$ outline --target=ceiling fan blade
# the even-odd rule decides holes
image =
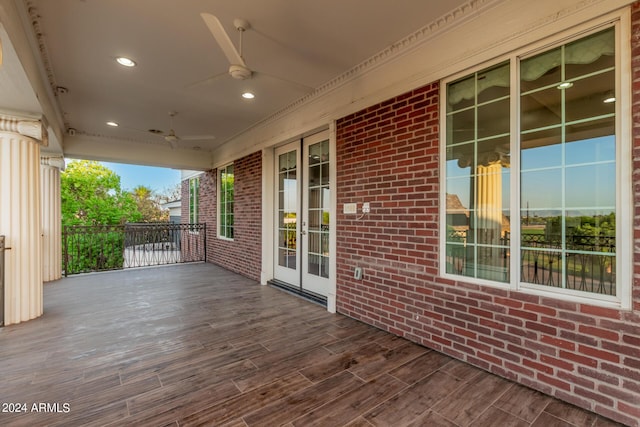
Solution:
[[[229,61],[230,65],[242,65],[246,67],[246,65],[243,59],[226,32],[217,17],[208,13],[201,13],[201,16],[220,47]]]
[[[203,141],[214,140],[216,136],[212,135],[189,135],[185,136],[181,136],[181,140],[186,141]]]
[[[314,88],[298,82],[277,76],[259,71],[260,72],[253,71],[253,74],[256,74],[258,77],[263,76],[278,80],[292,86],[294,86],[306,92],[310,92],[314,90]]]
[[[221,78],[228,76],[228,72],[223,72],[208,77],[204,79],[190,84],[186,86],[185,87],[186,90],[210,84],[216,81]]]

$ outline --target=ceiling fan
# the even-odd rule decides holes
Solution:
[[[251,27],[248,21],[240,18],[234,19],[233,24],[239,34],[239,48],[237,49],[217,17],[209,13],[204,12],[200,14],[206,25],[225,55],[230,64],[227,72],[218,74],[189,86],[199,85],[203,83],[208,83],[226,75],[230,75],[233,79],[240,80],[245,80],[250,79],[256,75],[267,75],[266,73],[256,71],[249,68],[246,63],[243,56],[243,33]],[[303,84],[276,76],[268,75],[269,76],[289,84],[297,86],[306,91],[314,89]]]
[[[235,79],[241,80],[245,80],[252,77],[253,72],[247,66],[242,55],[242,35],[250,26],[248,21],[239,18],[234,20],[234,26],[239,33],[239,52],[236,48],[217,17],[208,13],[200,13],[203,20],[221,48],[230,64],[228,74]]]
[[[172,149],[177,148],[178,142],[182,140],[196,141],[199,140],[210,140],[216,138],[211,135],[203,135],[183,136],[181,137],[177,135],[173,127],[173,119],[178,113],[175,111],[169,111],[170,122],[169,131],[165,133],[163,131],[156,129],[150,129],[149,132],[161,136],[168,142]]]

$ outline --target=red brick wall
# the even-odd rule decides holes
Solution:
[[[261,269],[261,235],[262,183],[261,179],[262,169],[262,158],[260,151],[234,161],[234,240],[217,238],[217,183],[218,173],[217,169],[208,171],[200,176],[200,201],[199,214],[200,222],[206,223],[207,231],[207,260],[259,282]],[[188,181],[182,181],[182,200],[187,202],[182,204],[183,222],[188,217]]]
[[[337,307],[338,311],[495,373],[629,425],[640,425],[640,257],[635,253],[634,312],[626,312],[438,278],[439,168],[439,83],[434,83],[341,119],[337,124]],[[640,124],[640,46],[634,40],[634,171],[636,248],[640,240]],[[354,216],[341,214],[344,203],[371,202],[371,214],[359,221]],[[636,4],[633,10],[633,34],[640,34],[640,7]],[[364,267],[364,280],[353,280],[355,266]]]

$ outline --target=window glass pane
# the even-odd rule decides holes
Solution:
[[[562,91],[557,89],[554,85],[554,87],[521,96],[521,130],[526,131],[526,130],[537,129],[560,124],[562,119],[561,103],[562,101]]]
[[[570,142],[587,139],[606,136],[611,136],[615,135],[615,116],[611,116],[606,118],[603,118],[567,125],[565,131],[565,141]]]
[[[556,209],[562,206],[562,169],[551,169],[523,172],[521,174],[521,207],[537,210],[544,209]]]
[[[510,137],[510,122],[509,63],[504,63],[476,73],[468,78],[449,84],[447,90],[450,113],[447,117],[447,144],[446,181],[447,205],[446,209],[447,241],[447,272],[496,281],[509,281],[509,273],[506,246],[510,229],[509,197]]]
[[[475,277],[475,269],[474,246],[472,246],[461,244],[446,244],[446,269],[447,273],[455,274],[465,276]]]
[[[475,168],[475,163],[474,159],[475,153],[475,143],[470,143],[468,144],[458,145],[447,148],[447,161],[446,165],[447,169],[446,172],[448,177],[467,176],[470,174],[471,167]]]
[[[494,281],[507,282],[509,278],[509,265],[508,248],[505,246],[501,247],[493,246],[487,246],[479,245],[477,248],[477,277],[480,278]],[[505,238],[502,242],[506,242]]]
[[[552,85],[555,86],[562,81],[561,69],[562,55],[561,48],[556,48],[536,56],[532,58],[526,59],[520,62],[520,89],[523,93]]]
[[[323,163],[321,168],[321,172],[320,185],[324,186],[328,186],[329,184],[329,164],[327,163]]]
[[[606,162],[615,161],[615,137],[613,135],[605,137],[593,138],[572,142],[566,145],[567,165],[597,162]]]
[[[308,257],[308,273],[314,275],[319,275],[320,271],[320,258],[322,258],[318,255],[313,254],[309,254]]]
[[[478,89],[477,102],[480,104],[490,101],[502,98],[509,98],[510,92],[510,84],[509,63],[504,63],[492,69],[478,73],[477,82],[477,91]]]
[[[589,208],[606,207],[615,208],[615,195],[616,181],[615,162],[601,164],[566,167],[565,193],[566,203],[566,207],[571,208]]]
[[[559,126],[558,128],[550,129],[522,134],[521,139],[521,154],[520,152],[521,169],[524,171],[528,170],[560,166],[562,163],[562,130]]]
[[[325,278],[329,278],[329,263],[330,259],[326,256],[322,256],[321,258],[320,275],[320,276]]]
[[[521,279],[523,282],[556,287],[562,287],[563,283],[564,270],[562,253],[558,251],[531,249],[523,249],[521,252]]]
[[[615,253],[603,254],[597,254],[568,251],[566,258],[567,280],[567,288],[582,291],[616,296],[615,274],[616,268],[616,260]]]
[[[448,145],[455,144],[472,140],[475,138],[475,110],[471,109],[469,110],[465,110],[452,114],[447,117],[447,139]]]
[[[615,75],[613,71],[603,73],[576,81],[574,83],[572,87],[564,90],[566,101],[566,121],[570,122],[615,113],[615,103],[605,103],[604,100],[611,96],[615,87]]]
[[[522,95],[521,173],[521,278],[523,282],[574,290],[612,295],[616,293],[615,286],[616,147],[615,128],[615,85],[614,28],[606,30],[521,62],[521,89],[531,91]],[[570,83],[565,88],[557,88],[560,82]]]
[[[565,233],[569,242],[569,246],[574,250],[611,253],[615,252],[615,242],[616,222],[615,213],[610,209],[602,209],[598,210],[575,210],[567,211],[565,219]]]
[[[510,148],[509,145],[510,141],[508,135],[500,138],[495,138],[479,141],[477,144],[477,162],[476,160],[477,167],[483,166],[487,166],[491,164],[499,164],[505,167],[509,167],[509,152]]]
[[[473,200],[474,193],[471,187],[473,181],[471,176],[461,178],[447,179],[447,213],[458,214],[464,212],[468,217],[468,209],[472,209],[476,206]]]
[[[566,45],[565,54],[566,67],[565,68],[565,74],[567,79],[571,79],[593,73],[602,70],[615,67],[615,33],[613,28],[611,28],[570,43]]]
[[[554,248],[559,246],[562,233],[560,225],[561,223],[562,211],[550,209],[544,210],[538,210],[526,208],[521,210],[521,246],[527,248]]]
[[[475,101],[475,81],[476,83],[475,75],[460,80],[456,82],[450,83],[447,87],[447,111],[449,112],[461,110],[473,105]]]
[[[509,99],[504,99],[497,102],[488,103],[478,107],[478,123],[481,123],[478,127],[478,138],[485,138],[509,133],[510,121],[510,110]]]

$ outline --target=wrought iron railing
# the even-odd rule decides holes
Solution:
[[[563,247],[561,236],[530,235],[525,234],[521,235],[520,253],[520,282],[557,287],[563,286],[566,288],[594,293],[616,295],[616,244],[614,236],[568,235],[565,239]],[[497,246],[478,245],[476,264],[485,269],[493,269],[502,272],[502,277],[498,280],[508,280],[509,275],[510,239],[509,233],[505,233]],[[473,263],[467,263],[468,258],[474,256],[469,251],[473,246],[467,239],[466,231],[450,231],[448,242],[455,242],[447,249],[447,272],[463,275],[470,275],[469,269]]]
[[[65,226],[63,232],[63,270],[65,275],[88,272],[202,261],[206,261],[206,224],[197,224],[153,223],[155,224],[131,224],[112,226]]]

